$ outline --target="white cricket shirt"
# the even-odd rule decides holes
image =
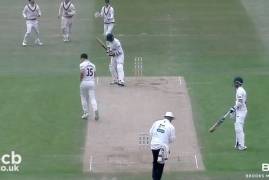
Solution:
[[[25,5],[24,9],[23,10],[23,14],[22,12],[23,17],[28,19],[29,20],[36,20],[40,15],[41,17],[41,11],[38,5],[38,4],[35,3],[34,6],[30,6],[32,5],[30,4]]]
[[[107,42],[107,45],[110,51],[113,51],[111,52],[115,53],[116,56],[122,55],[124,54],[120,41],[118,39],[114,38],[113,42]]]
[[[106,24],[115,23],[114,12],[114,11],[113,7],[109,5],[108,7],[104,6],[102,8],[100,13],[101,17],[105,18],[104,19],[104,23]]]
[[[152,126],[150,130],[151,140],[151,149],[159,149],[164,145],[168,146],[170,143],[174,142],[174,141],[176,137],[175,133],[175,129],[173,125],[171,124],[169,120],[165,119],[161,120],[159,120],[155,122],[154,123]]]
[[[63,2],[61,2],[59,9],[59,17],[61,14],[63,18],[64,17],[70,18],[74,16],[76,12],[75,9],[75,7],[71,1],[70,2],[66,4],[64,0]]]
[[[95,74],[96,70],[95,65],[88,60],[84,60],[80,65],[80,72],[83,73],[83,77],[82,81],[94,81],[95,79]]]
[[[236,93],[235,107],[236,111],[247,111],[246,100],[247,102],[247,95],[245,89],[241,86],[237,88]]]

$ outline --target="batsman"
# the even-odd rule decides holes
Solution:
[[[120,86],[124,86],[124,52],[120,42],[118,39],[114,38],[113,34],[109,34],[106,36],[107,46],[107,54],[111,59],[110,66],[109,64],[109,69],[111,73],[113,81],[111,82],[112,86],[114,84],[116,84]]]
[[[243,79],[240,77],[236,77],[233,82],[236,90],[236,95],[235,104],[230,110],[230,112],[231,116],[235,118],[234,126],[235,130],[235,149],[242,151],[247,149],[247,146],[245,146],[245,138],[244,129],[245,119],[247,115],[247,108],[246,104],[247,100],[247,94],[244,88],[243,87]]]

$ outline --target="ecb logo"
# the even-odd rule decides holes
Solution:
[[[0,170],[3,172],[18,172],[19,170],[19,164],[21,164],[22,160],[22,156],[18,154],[15,153],[15,151],[11,151],[11,153],[9,154],[5,154],[1,156],[1,163]]]

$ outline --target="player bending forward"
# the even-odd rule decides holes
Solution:
[[[113,80],[111,84],[117,84],[120,86],[124,86],[124,54],[120,41],[113,36],[112,34],[108,34],[106,37],[107,43],[107,53],[111,58],[109,69],[111,73]]]
[[[83,112],[82,119],[87,119],[89,115],[89,104],[91,103],[93,110],[95,114],[95,120],[98,120],[99,118],[98,110],[97,108],[97,104],[95,96],[95,74],[96,70],[95,65],[88,60],[88,55],[84,53],[82,54],[81,54],[80,73],[80,93],[82,106]]]
[[[61,26],[63,38],[64,43],[65,42],[67,42],[71,40],[70,38],[72,25],[73,21],[73,16],[74,16],[76,12],[75,7],[71,1],[72,0],[63,0],[65,1],[61,2],[59,9],[59,13],[58,18],[62,17],[61,18]]]
[[[166,113],[163,120],[161,120],[155,121],[150,130],[151,142],[151,147],[153,158],[153,159],[152,180],[161,180],[162,175],[165,162],[168,158],[169,152],[170,154],[169,145],[170,143],[174,142],[175,138],[176,138],[175,133],[175,129],[173,125],[170,123],[174,120],[174,116],[172,112],[166,112]]]
[[[248,149],[247,148],[245,145],[245,141],[244,126],[245,120],[247,113],[247,105],[246,107],[247,96],[246,92],[242,85],[243,85],[243,79],[240,77],[236,77],[234,80],[234,86],[236,89],[236,98],[235,105],[230,109],[230,113],[235,115],[235,121],[234,125],[235,129],[235,148],[241,151],[244,150]]]
[[[115,21],[114,14],[114,10],[112,6],[111,7],[110,2],[109,0],[105,0],[105,6],[103,6],[100,12],[96,12],[95,15],[96,19],[98,17],[103,17],[104,21],[104,36],[106,36],[108,34],[112,33],[114,26]]]
[[[22,15],[26,21],[26,26],[27,28],[22,45],[24,46],[28,46],[27,41],[29,39],[32,32],[33,30],[36,34],[36,37],[35,44],[39,45],[43,45],[44,44],[40,41],[39,36],[38,19],[41,15],[41,11],[37,3],[35,3],[35,0],[29,0],[29,3],[24,7]]]

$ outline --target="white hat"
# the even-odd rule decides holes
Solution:
[[[165,117],[170,117],[174,118],[174,116],[172,112],[166,112],[164,116]]]

